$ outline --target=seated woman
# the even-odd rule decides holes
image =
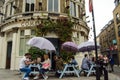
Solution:
[[[40,75],[41,73],[46,80],[48,77],[49,76],[45,75],[45,72],[49,70],[50,70],[51,66],[51,62],[48,55],[46,54],[44,54],[44,61],[40,63],[42,64],[42,68],[40,70]],[[39,75],[37,75],[33,78],[36,79],[40,78],[39,77]]]
[[[70,59],[70,64],[74,64],[75,66],[79,64],[77,62],[74,57],[73,55]]]
[[[30,67],[32,71],[39,71],[41,66],[41,57],[39,55],[37,58],[33,60],[34,62],[34,64],[32,64],[28,67]]]

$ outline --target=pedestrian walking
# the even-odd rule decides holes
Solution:
[[[109,58],[109,63],[111,68],[110,72],[114,72],[114,60],[112,54]]]

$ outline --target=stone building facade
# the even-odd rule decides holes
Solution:
[[[119,5],[120,1],[120,0],[115,0],[114,3],[115,3],[115,7],[113,11],[113,16],[115,28],[116,39],[117,43],[118,51],[119,63],[120,65],[120,3]]]
[[[117,45],[117,41],[115,40],[117,40],[115,32],[115,27],[114,22],[115,21],[111,20],[108,22],[109,23],[105,25],[102,29],[99,35],[99,40],[100,46],[101,44],[100,50],[103,55],[108,55],[108,56],[112,55],[114,57],[115,63],[116,64],[120,63],[119,62],[118,51]]]
[[[26,45],[26,42],[35,35],[35,30],[34,32],[33,28],[40,24],[43,19],[48,19],[48,17],[49,17],[54,20],[55,20],[59,17],[68,17],[68,12],[71,17],[73,22],[77,22],[76,23],[73,28],[74,30],[72,33],[72,42],[73,40],[76,44],[80,44],[80,43],[85,41],[88,39],[89,29],[89,28],[86,23],[85,16],[85,1],[83,0],[5,0],[5,1],[4,5],[0,7],[0,68],[10,69],[13,70],[17,70],[19,66],[19,61],[24,54],[26,52],[27,52],[30,47],[31,46]],[[57,53],[59,53],[60,46],[59,45],[59,38],[54,32],[50,32],[43,36],[49,40],[53,43],[57,50]],[[80,59],[79,58],[78,54],[76,58]]]

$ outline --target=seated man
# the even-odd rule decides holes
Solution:
[[[89,65],[91,64],[90,60],[88,58],[87,54],[85,54],[83,59],[82,62],[81,68],[87,70],[91,69],[90,68]]]
[[[83,59],[82,62],[81,68],[84,70],[89,70],[90,68],[90,66],[92,63],[88,58],[87,54],[85,54]],[[85,75],[86,75],[86,74],[85,73]]]
[[[29,74],[31,71],[31,70],[28,66],[33,63],[35,63],[30,61],[31,55],[30,53],[26,53],[24,57],[20,60],[20,64],[19,67],[21,72],[25,72],[25,76],[22,78],[25,80],[29,80]]]

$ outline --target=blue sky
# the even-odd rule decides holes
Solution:
[[[103,27],[112,19],[113,19],[113,11],[115,7],[114,0],[93,0],[94,13],[95,19],[96,34],[97,35],[98,35]],[[92,19],[90,11],[89,13],[88,1],[90,0],[85,0],[86,6],[85,4],[86,8],[86,16],[89,16],[89,18],[87,18],[87,21],[90,20],[90,24],[89,22],[88,25],[91,29],[92,25]],[[89,35],[92,35],[90,37],[92,41],[93,39],[93,28],[92,28]]]

